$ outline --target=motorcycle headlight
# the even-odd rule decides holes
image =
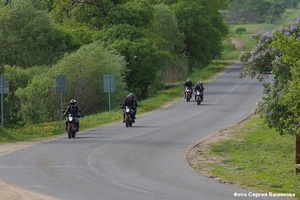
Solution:
[[[130,108],[126,108],[126,112],[129,112],[130,110]]]
[[[71,116],[69,116],[68,119],[69,121],[73,121],[73,117]]]

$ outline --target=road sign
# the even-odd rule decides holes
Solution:
[[[104,76],[103,74],[103,84],[104,92],[107,92],[108,93],[109,103],[109,110],[111,113],[111,105],[110,94],[111,92],[115,92],[115,80],[113,75],[109,74],[105,74]]]
[[[66,85],[67,83],[67,78],[63,75],[58,75],[56,79],[56,83],[59,85]]]
[[[9,87],[9,83],[8,82],[4,76],[3,73],[0,77],[0,87],[4,87],[2,88],[6,87]]]
[[[9,87],[1,87],[0,85],[0,94],[9,94]]]
[[[62,121],[62,106],[63,96],[62,94],[67,92],[67,78],[63,75],[58,75],[56,79],[56,85],[57,83],[56,90],[59,94],[60,92],[60,114],[61,112],[60,118]]]
[[[115,81],[114,76],[109,74],[105,74],[104,76],[103,74],[103,84],[104,92],[115,92]]]
[[[67,78],[63,75],[58,75],[56,79],[57,87],[56,86],[56,91],[59,93],[63,93],[67,92]]]

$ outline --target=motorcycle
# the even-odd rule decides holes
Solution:
[[[185,91],[184,92],[186,101],[189,102],[192,97],[192,91],[190,90],[193,90],[187,87],[185,87]]]
[[[203,97],[203,91],[199,90],[197,90],[195,94],[195,100],[197,103],[197,105],[200,105],[202,101]]]
[[[78,132],[77,121],[76,123],[77,119],[76,118],[80,116],[74,116],[73,114],[69,114],[66,118],[67,118],[67,128],[66,130],[68,134],[68,138],[71,139],[71,138],[75,138],[76,134],[77,130]]]
[[[130,109],[130,106],[125,106],[125,108],[123,108],[124,116],[124,120],[126,127],[132,127],[133,121],[133,120],[132,116],[134,111],[131,107]]]

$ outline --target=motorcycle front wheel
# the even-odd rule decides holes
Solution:
[[[188,95],[186,95],[186,101],[189,102],[190,100],[190,96]]]
[[[197,101],[197,105],[200,105],[201,104],[201,100],[199,98]]]
[[[128,127],[129,127],[129,121],[130,121],[128,116],[126,114],[125,116],[125,126]]]
[[[67,132],[68,134],[68,138],[71,139],[72,137],[72,126],[68,126]]]
[[[197,105],[200,105],[201,103],[201,99],[198,95],[196,99]]]

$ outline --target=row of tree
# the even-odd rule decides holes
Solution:
[[[288,8],[296,8],[300,2],[300,0],[231,0],[229,7],[224,13],[225,18],[232,24],[258,23],[274,23]]]
[[[55,78],[59,75],[65,75],[68,80],[68,92],[63,98],[67,100],[73,98],[77,99],[83,111],[87,114],[93,114],[107,109],[108,105],[107,95],[103,91],[102,80],[103,74],[114,74],[116,82],[116,91],[112,96],[112,107],[116,107],[128,92],[134,92],[139,100],[144,99],[160,90],[165,81],[165,75],[174,72],[184,75],[195,67],[203,67],[222,53],[222,42],[228,33],[228,28],[219,10],[227,7],[230,1],[218,0],[124,0],[24,0],[5,0],[0,6],[0,73],[4,73],[10,84],[10,93],[5,99],[5,122],[9,124],[15,122],[30,123],[50,121],[59,119],[59,97],[55,89],[56,85]],[[180,77],[174,77],[175,81]]]

